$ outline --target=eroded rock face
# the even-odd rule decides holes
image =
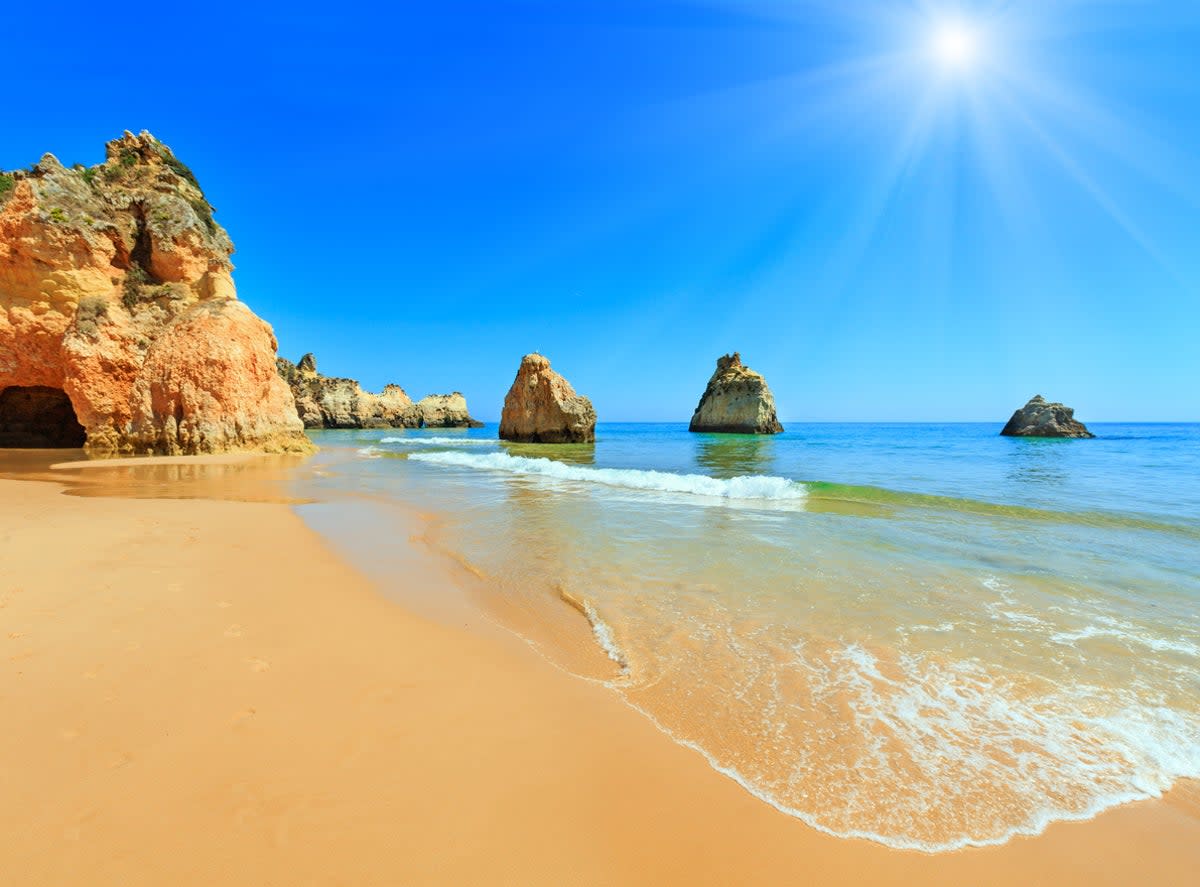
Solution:
[[[530,354],[523,358],[514,382],[505,399],[498,436],[504,440],[538,443],[570,443],[591,442],[595,440],[596,413],[589,399],[576,393],[568,381],[552,370],[548,359],[538,354]]]
[[[482,427],[483,423],[472,419],[469,415],[465,398],[459,391],[446,395],[430,395],[420,400],[416,405],[421,417],[422,427],[438,428]]]
[[[1049,403],[1040,395],[1035,395],[1025,406],[1017,410],[1001,432],[1003,436],[1062,438],[1095,438],[1085,425],[1074,418],[1074,410],[1059,403]]]
[[[459,393],[448,395],[432,395],[415,404],[399,385],[389,384],[379,395],[368,392],[354,379],[321,376],[318,372],[315,356],[310,353],[303,356],[297,365],[280,357],[276,362],[278,374],[289,386],[294,396],[297,412],[306,428],[410,428],[433,427],[449,428],[478,427],[483,425],[469,416],[465,398]]]
[[[93,453],[196,454],[241,449],[310,451],[288,389],[274,372],[275,339],[269,326],[238,301],[231,275],[232,242],[218,224],[193,174],[150,134],[126,135],[107,144],[104,164],[68,169],[49,153],[31,170],[0,175],[0,390],[38,386],[65,393]]]
[[[743,365],[739,353],[718,357],[716,370],[711,378],[690,422],[689,431],[696,432],[755,434],[777,434],[784,430],[777,417],[773,396],[763,376]]]

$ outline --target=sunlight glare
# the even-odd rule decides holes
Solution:
[[[971,66],[979,55],[979,42],[977,34],[971,27],[961,22],[945,22],[937,28],[933,41],[933,53],[944,66],[962,69]]]

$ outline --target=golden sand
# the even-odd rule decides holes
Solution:
[[[116,481],[69,496],[52,482],[0,480],[0,884],[33,885],[766,884],[1188,884],[1200,873],[1200,789],[1181,785],[1165,800],[1135,804],[999,847],[929,856],[824,836],[755,799],[663,734],[604,687],[569,676],[482,619],[464,616],[460,626],[429,621],[388,599],[333,554],[284,503],[115,497]],[[404,544],[408,593],[453,594],[450,568],[419,545]],[[240,472],[221,475],[228,499],[263,499],[261,487],[239,492]]]

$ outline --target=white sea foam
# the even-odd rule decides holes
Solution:
[[[1018,835],[1037,835],[1053,822],[1090,819],[1113,806],[1162,795],[1178,779],[1200,776],[1200,725],[1196,713],[1171,708],[1141,687],[1122,690],[1082,684],[1061,688],[1005,678],[975,660],[945,661],[905,652],[883,658],[862,643],[796,643],[784,646],[796,657],[786,664],[772,661],[757,669],[747,646],[731,646],[746,677],[726,689],[726,698],[758,709],[762,716],[733,708],[718,715],[734,732],[700,739],[690,718],[639,703],[639,689],[672,679],[677,661],[662,671],[650,655],[647,672],[608,685],[676,742],[700,752],[713,768],[778,810],[836,837],[868,839],[893,848],[935,853],[975,846],[1001,845]],[[850,721],[834,728],[811,723],[812,708],[834,711],[844,706]],[[691,633],[706,646],[739,640],[710,623]],[[777,680],[763,681],[766,673],[792,675],[785,686],[806,688],[803,701],[788,698]],[[767,758],[744,754],[743,739],[751,739]],[[772,686],[771,700],[757,692]]]
[[[1194,740],[1196,724],[1178,713],[1164,708],[1127,712],[1087,723],[1087,728],[1099,728],[1103,740],[1118,740],[1130,757],[1121,762],[1127,767],[1120,780],[1093,791],[1088,801],[1078,807],[1061,806],[1047,797],[1023,819],[989,834],[959,834],[939,840],[927,840],[900,833],[829,823],[820,813],[791,804],[784,794],[722,759],[708,748],[662,722],[655,713],[621,693],[622,699],[679,744],[699,752],[716,771],[734,780],[752,795],[785,814],[799,819],[815,829],[835,837],[865,839],[895,849],[936,853],[1005,844],[1014,837],[1039,835],[1053,822],[1090,820],[1112,807],[1160,796],[1179,778],[1194,778],[1200,774],[1200,749]],[[1085,756],[1070,755],[1060,776],[1086,781],[1097,763]],[[1037,763],[1044,753],[1051,760],[1064,749],[1054,742],[1040,754],[1023,755],[1020,764]],[[1079,725],[1064,717],[1061,726],[1065,735],[1077,740]],[[877,722],[896,726],[898,710],[888,715],[877,714]],[[989,706],[993,715],[1004,715],[1008,707],[1002,699]],[[879,673],[870,663],[858,661],[873,677]],[[942,696],[961,704],[964,699],[951,692]],[[936,729],[921,731],[925,739],[936,736]],[[857,797],[856,791],[841,795],[843,802]],[[848,650],[847,660],[863,659]]]
[[[944,633],[954,631],[957,625],[954,622],[946,621],[936,625],[926,624],[918,624],[911,627],[908,631],[917,632]]]
[[[497,445],[499,441],[483,438],[432,436],[428,437],[422,436],[406,436],[404,437],[385,437],[379,441],[383,444],[394,444],[416,446],[446,447],[459,446],[492,446]]]
[[[623,673],[628,673],[629,669],[628,661],[616,641],[610,626],[604,622],[590,602],[583,602],[584,613],[590,624],[594,635],[599,645],[610,659],[618,666]]]
[[[382,455],[382,451],[377,446],[368,446],[357,450],[358,455],[365,458],[378,458]]]
[[[723,500],[803,503],[807,494],[803,485],[784,478],[767,476],[747,476],[723,479],[691,474],[679,474],[649,470],[596,468],[568,464],[548,459],[513,456],[506,453],[472,454],[453,452],[413,453],[409,459],[428,463],[538,477],[559,481],[596,484],[625,489],[677,494]]]
[[[1109,619],[1101,619],[1101,624],[1088,625],[1072,631],[1056,632],[1050,636],[1050,640],[1056,643],[1070,645],[1078,641],[1099,638],[1109,638],[1130,645],[1140,646],[1161,653],[1175,653],[1200,658],[1200,647],[1186,640],[1173,640],[1147,634],[1135,626]]]

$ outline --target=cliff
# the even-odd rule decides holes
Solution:
[[[710,379],[691,420],[689,431],[752,434],[777,434],[784,430],[777,417],[773,396],[763,376],[743,365],[739,353],[718,357],[716,370]]]
[[[470,417],[465,398],[458,392],[447,395],[430,395],[415,404],[399,385],[387,385],[379,395],[368,392],[354,379],[322,376],[318,372],[315,358],[311,353],[304,355],[296,365],[282,358],[277,359],[277,372],[292,390],[298,415],[306,428],[418,428],[427,427],[448,428],[479,427],[483,424]]]
[[[290,392],[274,371],[276,342],[271,328],[238,300],[231,275],[233,246],[190,170],[163,144],[146,132],[109,141],[104,164],[66,168],[50,153],[29,170],[0,174],[0,439],[12,433],[46,446],[84,445],[93,453],[197,454],[231,450],[310,451]]]

